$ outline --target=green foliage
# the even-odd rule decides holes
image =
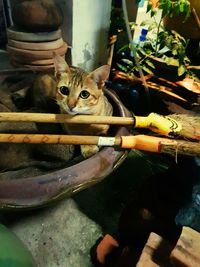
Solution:
[[[145,42],[139,44],[135,47],[136,51],[136,55],[138,59],[140,66],[146,73],[150,74],[154,73],[158,64],[166,65],[167,67],[172,69],[176,69],[178,76],[182,76],[182,75],[187,73],[187,67],[190,63],[190,61],[186,55],[186,50],[188,41],[184,39],[181,35],[174,31],[169,32],[165,31],[163,27],[159,25],[155,22],[148,25],[148,33]],[[131,75],[135,74],[137,71],[137,67],[135,66],[133,58],[131,58],[129,45],[126,45],[118,50],[118,55],[122,55],[121,61],[116,64],[122,71]],[[147,22],[143,22],[142,24],[147,26]],[[158,26],[159,26],[161,31],[157,32]],[[152,38],[153,35],[156,38]]]
[[[171,17],[181,14],[184,15],[186,21],[189,18],[191,13],[190,4],[189,0],[175,0],[177,1],[171,0],[158,0],[158,5],[157,3],[158,8],[162,10],[162,16],[163,18],[166,14],[167,15]],[[155,10],[152,5],[151,0],[149,0],[147,8],[147,12],[151,12],[151,16],[153,16],[155,14]]]
[[[158,67],[161,67],[173,70],[176,75],[181,76],[185,75],[188,76],[192,76],[197,80],[196,73],[200,70],[194,70],[188,67],[191,63],[186,53],[189,40],[184,39],[182,36],[175,31],[168,32],[163,28],[162,21],[163,17],[167,15],[170,17],[176,16],[181,14],[183,16],[183,20],[186,21],[191,14],[190,1],[188,0],[157,0],[157,8],[155,8],[155,4],[151,3],[155,0],[148,0],[147,8],[146,12],[149,12],[152,18],[150,23],[147,21],[143,21],[140,25],[136,25],[136,23],[129,23],[132,31],[138,26],[145,26],[149,30],[145,41],[135,46],[131,47],[128,44],[119,49],[117,55],[117,67],[130,76],[138,75],[138,70],[134,59],[131,55],[135,54],[138,60],[139,65],[144,72],[150,74],[155,74]],[[155,18],[158,9],[162,10],[160,20],[157,22]]]

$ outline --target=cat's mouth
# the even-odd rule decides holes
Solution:
[[[75,111],[65,110],[69,115],[78,115],[79,113]]]
[[[65,111],[65,112],[71,115],[91,115],[91,111],[87,109],[78,109],[80,108],[69,109],[66,105],[64,109]]]
[[[80,112],[75,110],[71,110],[68,108],[64,108],[64,110],[67,114],[72,115],[85,115],[89,113]]]
[[[70,109],[67,105],[63,103],[58,101],[57,104],[58,102],[58,104],[64,112],[70,115],[92,115],[91,109],[85,108],[81,108],[75,107],[72,109]]]
[[[64,110],[70,115],[91,115],[91,113],[89,112],[82,112],[84,111],[80,112],[76,111]]]

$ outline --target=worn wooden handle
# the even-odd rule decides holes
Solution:
[[[30,143],[37,144],[41,143],[56,144],[63,144],[84,145],[92,145],[111,146],[115,145],[119,146],[121,143],[121,138],[119,137],[110,137],[92,136],[70,135],[66,135],[44,134],[8,134],[0,133],[0,143]]]
[[[200,116],[190,116],[173,114],[168,116],[163,116],[155,113],[151,113],[147,116],[120,117],[114,116],[104,116],[82,115],[77,115],[73,116],[65,114],[58,114],[36,113],[18,113],[0,112],[0,122],[6,121],[13,122],[29,122],[52,123],[56,123],[79,124],[97,124],[120,125],[130,125],[136,128],[147,128],[154,132],[158,133],[165,136],[182,136],[185,138],[200,141]]]
[[[36,113],[18,113],[0,112],[0,121],[21,122],[31,122],[52,123],[60,123],[81,124],[106,124],[127,125],[133,125],[135,120],[134,121],[134,117],[123,117],[105,116],[101,116],[81,115],[77,115],[73,116],[65,114],[58,114]]]
[[[194,156],[200,156],[200,144],[195,142],[184,141],[158,137],[152,136],[143,135],[127,136],[108,137],[98,136],[90,136],[68,135],[62,135],[40,134],[0,134],[0,142],[13,143],[29,143],[38,144],[38,143],[59,144],[87,145],[110,146],[118,146],[127,149],[134,149],[147,151],[152,152],[168,154],[175,156],[175,155],[180,154]]]

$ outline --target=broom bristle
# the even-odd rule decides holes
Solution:
[[[171,114],[173,115],[168,116],[172,118],[182,125],[182,129],[180,132],[180,136],[181,136],[186,139],[190,139],[198,141],[200,141],[200,116],[196,115],[197,116],[186,115],[188,114]]]

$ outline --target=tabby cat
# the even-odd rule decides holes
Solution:
[[[72,115],[80,114],[95,115],[112,115],[113,110],[111,105],[104,94],[103,89],[105,82],[109,76],[110,68],[108,65],[104,65],[90,73],[78,68],[70,68],[64,59],[58,55],[54,55],[55,73],[42,73],[34,77],[34,81],[32,85],[32,79],[28,90],[23,90],[23,94],[21,87],[13,93],[11,99],[7,93],[5,98],[0,90],[1,101],[6,100],[2,103],[8,105],[10,110],[17,111],[13,107],[12,99],[16,105],[19,100],[24,104],[28,105],[28,112],[43,112],[56,113],[60,112]],[[81,125],[63,124],[63,130],[70,134],[85,135],[105,135],[109,129],[109,125],[99,125],[95,124],[85,125],[87,124]],[[4,160],[0,160],[0,168],[14,168],[25,162],[25,157],[27,154],[27,162],[32,153],[28,146],[22,146],[11,144],[11,147],[9,151],[10,155],[13,154],[13,160],[9,157],[10,162]],[[99,151],[99,147],[94,145],[81,145],[81,153],[85,158],[89,157]],[[51,125],[51,129],[47,124],[37,124],[37,128],[35,125],[32,126],[38,129],[33,128],[33,130],[37,132],[38,130],[45,133],[54,133],[55,125]],[[46,148],[43,147],[39,153],[45,155],[46,151],[50,154],[55,156],[58,151],[55,147],[46,144]],[[5,123],[1,123],[0,127],[3,132],[11,132],[13,123],[8,123],[7,127]],[[64,152],[64,147],[60,151],[57,156],[67,159],[67,147]],[[21,128],[26,129],[28,133],[30,130],[25,123],[21,123],[20,126],[19,133]],[[21,149],[21,153],[19,153],[19,149]],[[19,164],[15,163],[19,160]],[[70,146],[68,151],[71,151]],[[72,153],[70,152],[70,158]]]
[[[74,115],[78,114],[89,115],[94,115],[111,116],[113,112],[112,106],[104,94],[103,90],[105,82],[108,78],[110,70],[110,65],[104,65],[100,67],[89,73],[79,68],[70,68],[64,59],[60,56],[54,54],[55,75],[57,81],[57,85],[56,101],[60,108],[60,112],[66,114]],[[85,135],[105,135],[109,129],[109,125],[86,124],[82,125],[64,124],[63,126],[64,130],[70,134]],[[81,145],[81,153],[85,158],[89,157],[99,151],[99,147],[95,145]]]

